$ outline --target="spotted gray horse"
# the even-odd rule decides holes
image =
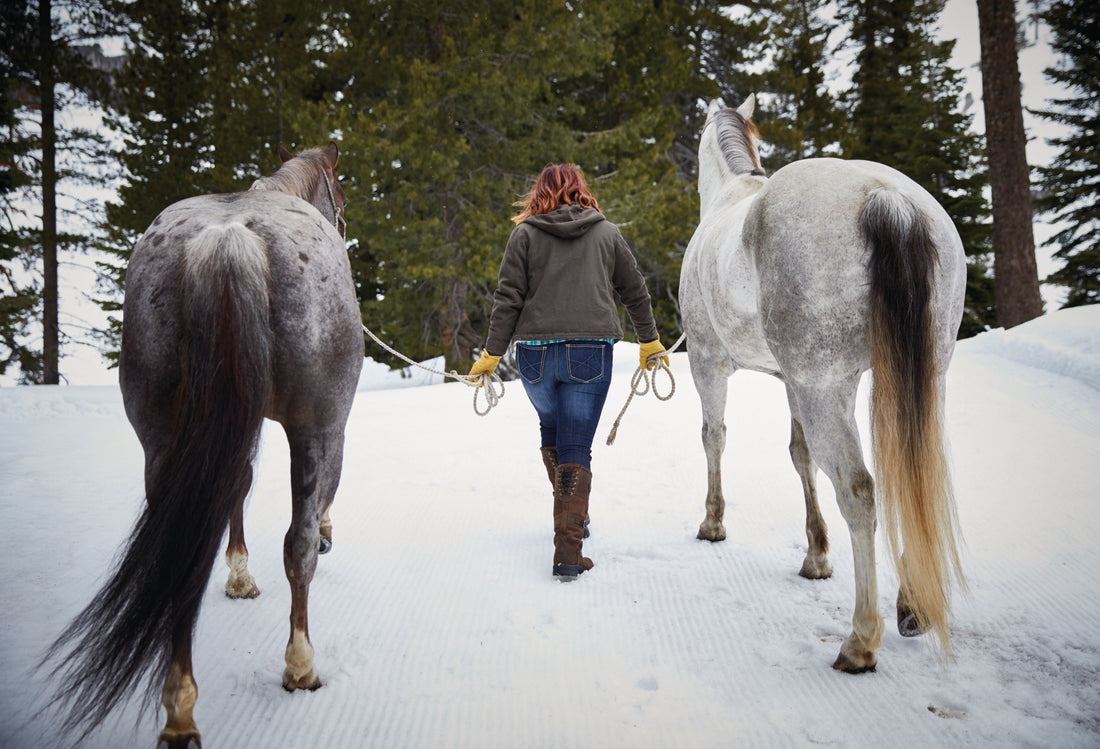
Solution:
[[[170,205],[155,219],[136,245],[127,271],[120,370],[124,406],[145,453],[146,506],[109,581],[56,642],[49,657],[61,660],[59,702],[67,709],[66,729],[89,731],[136,688],[160,686],[167,717],[158,742],[169,747],[202,746],[193,714],[197,693],[191,662],[192,636],[204,592],[226,528],[230,525],[228,594],[247,598],[258,592],[248,570],[243,531],[243,503],[252,485],[252,463],[265,416],[282,424],[291,454],[292,517],[284,543],[284,563],[291,590],[291,624],[282,683],[287,690],[319,688],[308,631],[307,602],[328,510],[340,479],[345,427],[363,360],[362,326],[343,236],[345,196],[334,174],[339,150],[334,143],[293,156],[280,146],[281,168],[246,192],[195,197]]]

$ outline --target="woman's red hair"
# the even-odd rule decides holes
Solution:
[[[523,208],[520,214],[511,219],[517,224],[532,215],[547,213],[556,209],[564,204],[577,204],[584,208],[593,208],[600,210],[596,199],[589,189],[583,175],[574,164],[550,164],[545,167],[539,175],[534,185],[524,198],[513,205]]]

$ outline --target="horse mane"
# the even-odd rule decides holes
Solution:
[[[270,176],[257,179],[249,190],[268,190],[285,192],[309,201],[320,186],[325,173],[324,150],[320,148],[311,148],[282,163],[278,170]]]
[[[715,112],[713,116],[719,146],[728,166],[733,174],[749,174],[767,176],[761,164],[755,143],[759,136],[759,132],[752,121],[743,117],[736,109],[728,108]]]

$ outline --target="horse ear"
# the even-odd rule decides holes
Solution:
[[[737,108],[737,112],[746,120],[751,120],[755,107],[755,94],[750,94],[741,105]]]
[[[325,158],[331,170],[335,168],[338,162],[339,154],[337,143],[333,140],[331,140],[325,151]]]
[[[713,116],[716,112],[720,111],[725,108],[725,103],[721,98],[717,98],[710,101],[708,109],[708,119]]]
[[[280,159],[281,163],[285,163],[287,161],[295,157],[294,155],[285,148],[281,142],[278,145],[277,152]]]

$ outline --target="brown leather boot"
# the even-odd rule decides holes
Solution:
[[[555,484],[556,469],[558,464],[557,457],[557,448],[553,446],[549,446],[540,448],[544,465],[547,473],[552,488]]]
[[[555,547],[553,575],[568,581],[593,567],[593,562],[582,555],[582,549],[592,476],[590,470],[578,464],[557,465],[555,477],[554,508]]]
[[[556,470],[558,465],[557,456],[557,450],[555,446],[540,447],[544,465],[552,488],[556,486]],[[584,526],[583,538],[588,538],[590,534],[589,529],[590,518],[586,514]],[[555,503],[554,517],[558,515],[557,503]]]

